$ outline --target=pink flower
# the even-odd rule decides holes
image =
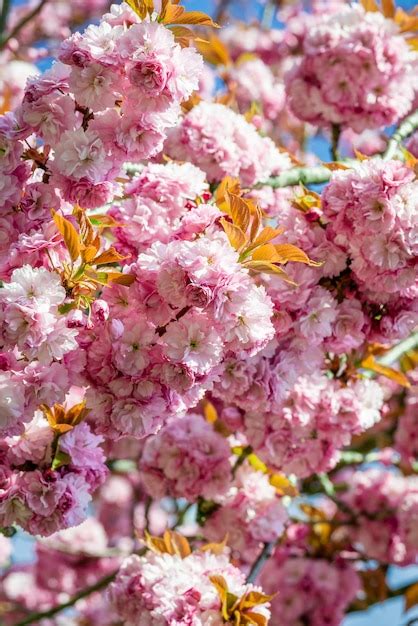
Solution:
[[[169,423],[156,435],[146,441],[140,461],[141,478],[149,495],[162,498],[165,494],[174,497],[184,497],[192,501],[200,496],[209,499],[220,495],[227,490],[231,474],[231,470],[229,461],[230,449],[225,439],[213,430],[212,426],[206,422],[202,416],[192,414],[179,419],[175,419]]]
[[[198,374],[205,374],[221,360],[223,342],[217,331],[211,328],[207,317],[203,314],[193,313],[189,313],[178,323],[172,323],[168,325],[166,334],[164,336],[164,353],[175,362],[182,363]]]

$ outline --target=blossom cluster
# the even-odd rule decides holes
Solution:
[[[143,623],[180,624],[212,624],[217,626],[224,623],[221,610],[222,605],[214,581],[219,578],[225,582],[228,593],[238,598],[251,591],[258,592],[257,588],[250,584],[245,584],[244,574],[231,564],[226,554],[215,554],[208,550],[187,554],[184,558],[177,554],[160,554],[150,553],[142,557],[134,555],[125,560],[114,583],[110,586],[109,594],[125,624],[132,626]],[[265,604],[251,609],[264,623],[269,616],[269,610]]]
[[[256,284],[238,261],[238,255],[231,247],[224,233],[215,225],[205,226],[214,220],[217,210],[210,206],[199,205],[196,212],[186,214],[181,226],[185,233],[185,239],[174,239],[166,243],[155,242],[128,267],[137,280],[129,287],[112,287],[104,295],[110,310],[109,320],[86,334],[80,340],[87,356],[86,379],[89,385],[87,401],[96,430],[112,438],[127,436],[143,437],[156,432],[169,416],[180,415],[197,403],[221,372],[226,354],[251,355],[262,349],[273,336],[272,305],[264,287]],[[200,237],[189,238],[198,232]]]
[[[102,441],[101,437],[94,435],[86,423],[81,423],[57,438],[47,421],[40,411],[36,411],[33,420],[27,424],[22,434],[3,438],[1,449],[1,480],[0,525],[6,527],[16,523],[33,534],[46,536],[68,527],[78,525],[85,519],[92,492],[104,481],[107,474],[104,455],[100,445]]]
[[[384,17],[378,12],[365,12],[361,6],[353,5],[317,21],[303,41],[303,54],[300,62],[287,74],[286,81],[290,107],[296,116],[317,126],[338,125],[348,126],[358,132],[371,128],[383,127],[395,123],[409,111],[414,100],[413,75],[413,63],[415,58],[394,22]]]
[[[177,0],[131,0],[110,6],[102,0],[67,5],[61,0],[35,6],[34,19],[24,23],[25,6],[0,14],[7,33],[0,33],[0,549],[0,621],[7,626],[47,619],[54,626],[62,625],[60,611],[72,606],[68,619],[76,626],[301,626],[339,626],[348,610],[367,607],[391,594],[383,579],[388,567],[413,565],[418,559],[417,406],[417,190],[417,105],[415,15],[385,3],[316,0],[264,5],[263,23],[200,31],[193,28],[218,27],[207,14],[188,10]],[[10,537],[21,529],[32,536],[34,557],[29,564],[14,561]],[[321,164],[310,148],[319,138],[330,142],[332,163]],[[43,74],[34,65],[49,52],[57,58]],[[265,25],[275,10],[284,28],[271,30]],[[387,125],[402,123],[390,140]],[[82,33],[73,27],[87,20]],[[218,22],[228,7],[221,3]]]
[[[348,486],[341,496],[342,500],[359,520],[359,524],[349,528],[348,533],[351,541],[372,559],[377,559],[382,562],[405,565],[415,563],[418,550],[417,522],[418,510],[418,482],[416,476],[405,477],[396,475],[389,471],[378,469],[369,469],[362,472],[352,472],[348,470],[337,478]]]

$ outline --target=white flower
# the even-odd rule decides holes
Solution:
[[[97,134],[93,131],[89,130],[85,131],[81,128],[74,131],[67,131],[63,134],[60,142],[57,146],[55,152],[55,163],[60,172],[65,175],[79,180],[85,176],[92,180],[100,180],[103,175],[103,170],[108,169],[105,163],[106,155],[102,142]]]
[[[51,272],[44,268],[34,268],[29,265],[25,265],[22,267],[14,270],[12,274],[10,283],[6,283],[0,290],[0,301],[11,303],[12,302],[18,302],[22,304],[46,303],[50,306],[59,305],[65,298],[65,291],[61,284],[59,276],[55,272]]]

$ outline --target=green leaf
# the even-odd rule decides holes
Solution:
[[[68,465],[71,463],[71,459],[70,455],[63,451],[58,448],[54,458],[52,462],[51,469],[55,470],[63,466]]]

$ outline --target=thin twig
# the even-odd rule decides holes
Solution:
[[[13,625],[15,626],[27,626],[37,622],[43,619],[47,619],[52,617],[64,610],[75,605],[80,600],[108,586],[115,578],[119,570],[116,570],[102,578],[93,585],[86,588],[65,602],[50,609],[45,611],[31,614],[23,620]]]
[[[24,16],[16,25],[9,34],[4,37],[0,38],[0,50],[4,48],[11,39],[15,38],[23,27],[30,22],[33,18],[37,16],[48,1],[49,0],[41,0],[40,3]]]
[[[396,153],[399,147],[399,144],[412,134],[418,127],[418,108],[410,115],[405,119],[399,127],[393,134],[389,140],[386,148],[382,156],[384,160],[389,160],[396,156]]]
[[[186,515],[193,505],[191,502],[186,504],[183,508],[179,510],[178,516],[176,522],[173,527],[173,531],[174,530],[183,524]]]
[[[332,161],[336,162],[337,161],[339,160],[339,150],[338,150],[341,132],[341,126],[338,124],[333,124],[332,127],[331,132],[332,136],[331,151]]]
[[[263,548],[256,560],[254,562],[247,577],[247,583],[254,583],[258,576],[265,562],[269,559],[272,554],[275,544],[274,542],[268,542],[270,543],[265,543]]]
[[[275,9],[275,4],[271,0],[267,0],[267,1],[264,8],[262,16],[261,23],[262,28],[269,29],[271,28],[274,17]]]
[[[5,32],[10,8],[11,5],[10,0],[3,0],[2,2],[2,6],[0,14],[0,37],[2,37],[4,32]]]

